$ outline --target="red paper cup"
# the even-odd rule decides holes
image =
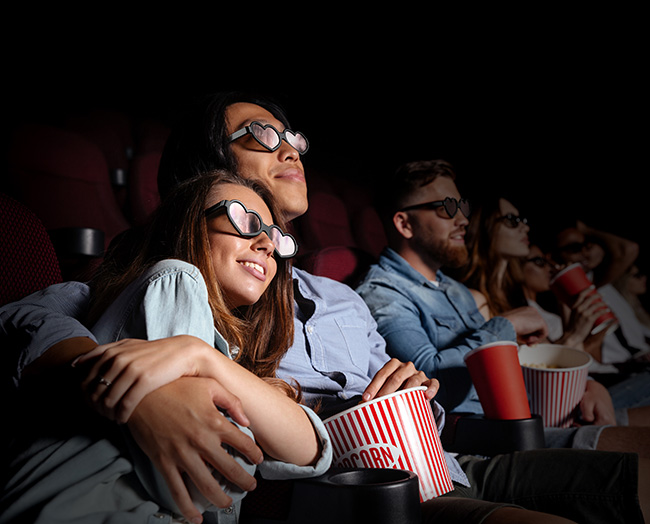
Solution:
[[[437,430],[431,406],[424,394],[426,387],[420,386],[401,391],[361,404],[329,418],[324,421],[333,443],[333,465],[341,467],[384,468],[400,469],[414,472],[419,477],[420,501],[425,501],[453,490],[453,486]]]
[[[510,341],[500,341],[477,347],[466,355],[464,359],[477,392],[486,418],[506,420],[531,418],[530,410],[521,368],[518,357],[518,345]]]
[[[593,285],[587,276],[582,266],[577,262],[566,267],[557,273],[551,280],[550,287],[557,297],[567,305],[572,306],[578,294],[589,287]],[[591,334],[595,334],[605,329],[614,330],[618,326],[618,321],[616,317],[611,311],[607,310],[595,320]],[[604,304],[603,309],[607,309]],[[595,288],[593,293],[596,293]]]
[[[546,427],[570,427],[573,423],[578,406],[585,391],[591,357],[586,352],[564,346],[552,344],[541,344],[533,346],[521,346],[519,356],[532,412],[541,416]]]

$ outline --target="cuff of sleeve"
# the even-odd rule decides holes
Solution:
[[[515,328],[509,320],[503,317],[493,317],[483,325],[483,329],[493,334],[499,340],[509,340],[516,341],[517,339]]]
[[[438,432],[441,433],[445,425],[446,417],[446,413],[444,409],[436,400],[432,401],[431,400],[431,404]]]
[[[301,404],[301,406],[308,416],[318,436],[321,446],[321,455],[318,461],[314,465],[306,466],[299,466],[266,457],[264,461],[259,467],[260,474],[267,479],[307,478],[314,477],[324,474],[331,467],[332,457],[332,446],[330,438],[322,420],[308,407]]]

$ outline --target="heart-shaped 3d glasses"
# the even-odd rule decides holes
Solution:
[[[284,232],[276,225],[266,225],[259,214],[253,210],[248,210],[243,203],[237,200],[223,200],[206,209],[205,212],[206,219],[220,211],[225,209],[228,218],[231,223],[239,235],[243,237],[255,237],[265,232],[274,245],[274,250],[277,255],[282,258],[288,258],[292,257],[297,253],[298,247],[296,240],[292,235]]]
[[[255,121],[250,124],[235,132],[229,136],[229,141],[232,142],[250,133],[258,143],[271,152],[276,150],[280,147],[282,139],[286,142],[300,153],[301,155],[306,153],[309,147],[306,137],[301,133],[286,129],[282,132],[278,131],[276,128],[269,124],[265,124]]]

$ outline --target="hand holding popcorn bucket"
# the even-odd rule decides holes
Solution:
[[[418,477],[420,489],[420,501],[425,501],[454,490],[429,401],[425,397],[426,386],[419,386],[390,394],[356,406],[323,421],[333,442],[334,465],[340,467],[383,468],[401,469],[414,472]]]

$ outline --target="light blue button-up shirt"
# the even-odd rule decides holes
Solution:
[[[307,402],[320,401],[323,409],[328,410],[344,401],[360,396],[377,372],[391,358],[387,355],[385,341],[377,331],[377,326],[366,304],[357,293],[348,286],[331,279],[312,275],[304,271],[294,268],[294,283],[297,288],[295,308],[295,332],[294,343],[281,362],[277,375],[286,380],[294,377],[302,386]],[[453,456],[445,452],[446,461],[453,481],[468,485],[467,477]],[[431,402],[439,432],[444,426],[444,409],[436,402]]]

